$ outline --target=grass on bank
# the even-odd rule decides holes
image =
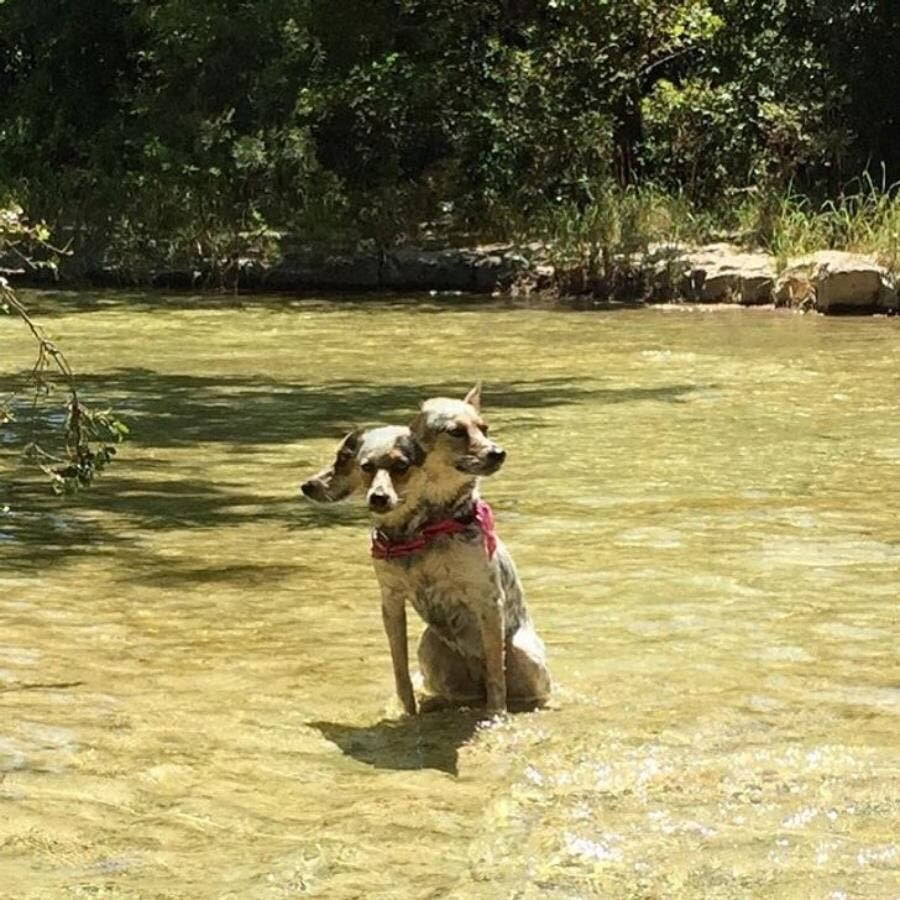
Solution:
[[[647,286],[640,281],[655,263],[677,258],[677,249],[719,241],[771,253],[780,271],[790,260],[821,249],[845,250],[869,255],[900,277],[900,185],[878,184],[866,174],[834,198],[820,202],[791,188],[779,192],[755,187],[726,191],[718,203],[702,207],[682,193],[651,184],[623,188],[606,179],[578,184],[577,200],[561,198],[538,207],[508,201],[465,213],[447,202],[436,220],[427,221],[426,203],[396,202],[388,221],[377,223],[348,219],[347,211],[320,210],[313,228],[305,215],[276,229],[261,219],[248,228],[246,217],[223,215],[197,221],[189,216],[173,227],[173,220],[142,218],[140,222],[123,221],[108,230],[98,249],[89,228],[67,236],[72,246],[63,276],[72,277],[93,260],[130,275],[138,282],[160,269],[195,269],[206,274],[206,286],[236,286],[244,261],[271,264],[296,248],[321,248],[327,253],[425,242],[446,246],[502,241],[541,247],[534,255],[554,265],[562,287],[571,291],[596,290],[640,296]],[[4,206],[0,202],[0,231]]]
[[[520,242],[539,241],[547,247],[550,259],[558,268],[582,271],[587,280],[610,277],[623,259],[638,258],[654,245],[694,245],[725,240],[748,249],[762,249],[774,255],[779,271],[792,259],[822,249],[844,250],[872,256],[893,273],[900,275],[900,186],[878,187],[870,178],[861,178],[855,191],[820,203],[791,190],[777,194],[754,189],[738,192],[724,200],[719,208],[701,209],[684,197],[652,186],[620,188],[605,183],[589,191],[587,203],[559,203],[524,222],[507,217],[505,235]]]
[[[774,199],[753,210],[749,223],[758,243],[774,255],[779,269],[786,265],[788,259],[822,249],[846,250],[871,256],[895,274],[900,273],[900,191],[896,185],[886,189],[880,189],[868,179],[863,179],[856,193],[845,193],[835,200],[828,200],[817,206],[807,197],[792,193]]]

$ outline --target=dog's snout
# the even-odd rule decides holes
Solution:
[[[368,499],[369,505],[373,510],[383,510],[389,505],[390,499],[386,493],[378,492],[370,494]]]
[[[309,480],[301,484],[300,489],[303,495],[311,499],[315,499],[319,496],[320,490],[320,486],[318,482],[314,480]]]
[[[506,451],[500,447],[494,446],[487,452],[487,460],[492,463],[498,465],[504,462],[506,457]]]

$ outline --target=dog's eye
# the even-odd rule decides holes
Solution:
[[[368,474],[372,474],[376,471],[376,467],[374,463],[369,460],[361,465],[361,469],[364,473]]]
[[[485,424],[484,423],[481,427],[482,434],[487,435],[489,431],[489,426]]]
[[[406,472],[410,468],[410,464],[404,460],[397,460],[394,464],[393,468],[397,472],[402,474]]]
[[[467,431],[465,427],[460,425],[458,425],[448,429],[448,434],[455,438],[463,438],[467,436]]]

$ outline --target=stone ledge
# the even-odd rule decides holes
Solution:
[[[839,251],[822,251],[793,261],[778,275],[775,257],[763,251],[749,251],[723,242],[695,247],[676,244],[652,245],[645,253],[616,261],[622,271],[630,273],[630,281],[622,281],[632,291],[643,281],[646,299],[655,302],[734,303],[745,306],[764,305],[787,306],[830,314],[841,313],[897,313],[898,293],[896,279],[886,268],[867,256]],[[552,267],[543,266],[542,281],[570,287],[578,284],[569,271],[552,272]],[[605,292],[604,284],[588,285],[582,280],[579,290]]]
[[[867,256],[839,251],[821,251],[793,262],[780,274],[773,292],[776,305],[813,309],[825,313],[884,313],[896,311],[898,303],[898,292],[895,280],[885,268]]]
[[[73,280],[99,287],[149,286],[177,290],[196,290],[224,285],[247,291],[278,292],[460,292],[483,295],[587,296],[631,303],[652,302],[734,303],[746,306],[771,304],[827,313],[895,313],[899,307],[895,276],[870,257],[837,251],[822,251],[794,261],[778,275],[774,257],[762,251],[749,251],[724,242],[692,247],[679,244],[656,244],[643,253],[614,258],[612,276],[590,278],[581,266],[557,267],[549,263],[553,252],[544,244],[533,244],[521,249],[508,245],[433,249],[409,246],[380,252],[371,246],[348,252],[299,247],[271,266],[252,259],[241,259],[221,277],[208,265],[135,273],[112,267],[98,267]],[[43,286],[54,283],[51,272],[24,273],[21,282]]]

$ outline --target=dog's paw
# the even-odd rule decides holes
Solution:
[[[419,712],[423,714],[445,710],[454,707],[454,703],[447,698],[437,695],[423,697],[419,703]]]

